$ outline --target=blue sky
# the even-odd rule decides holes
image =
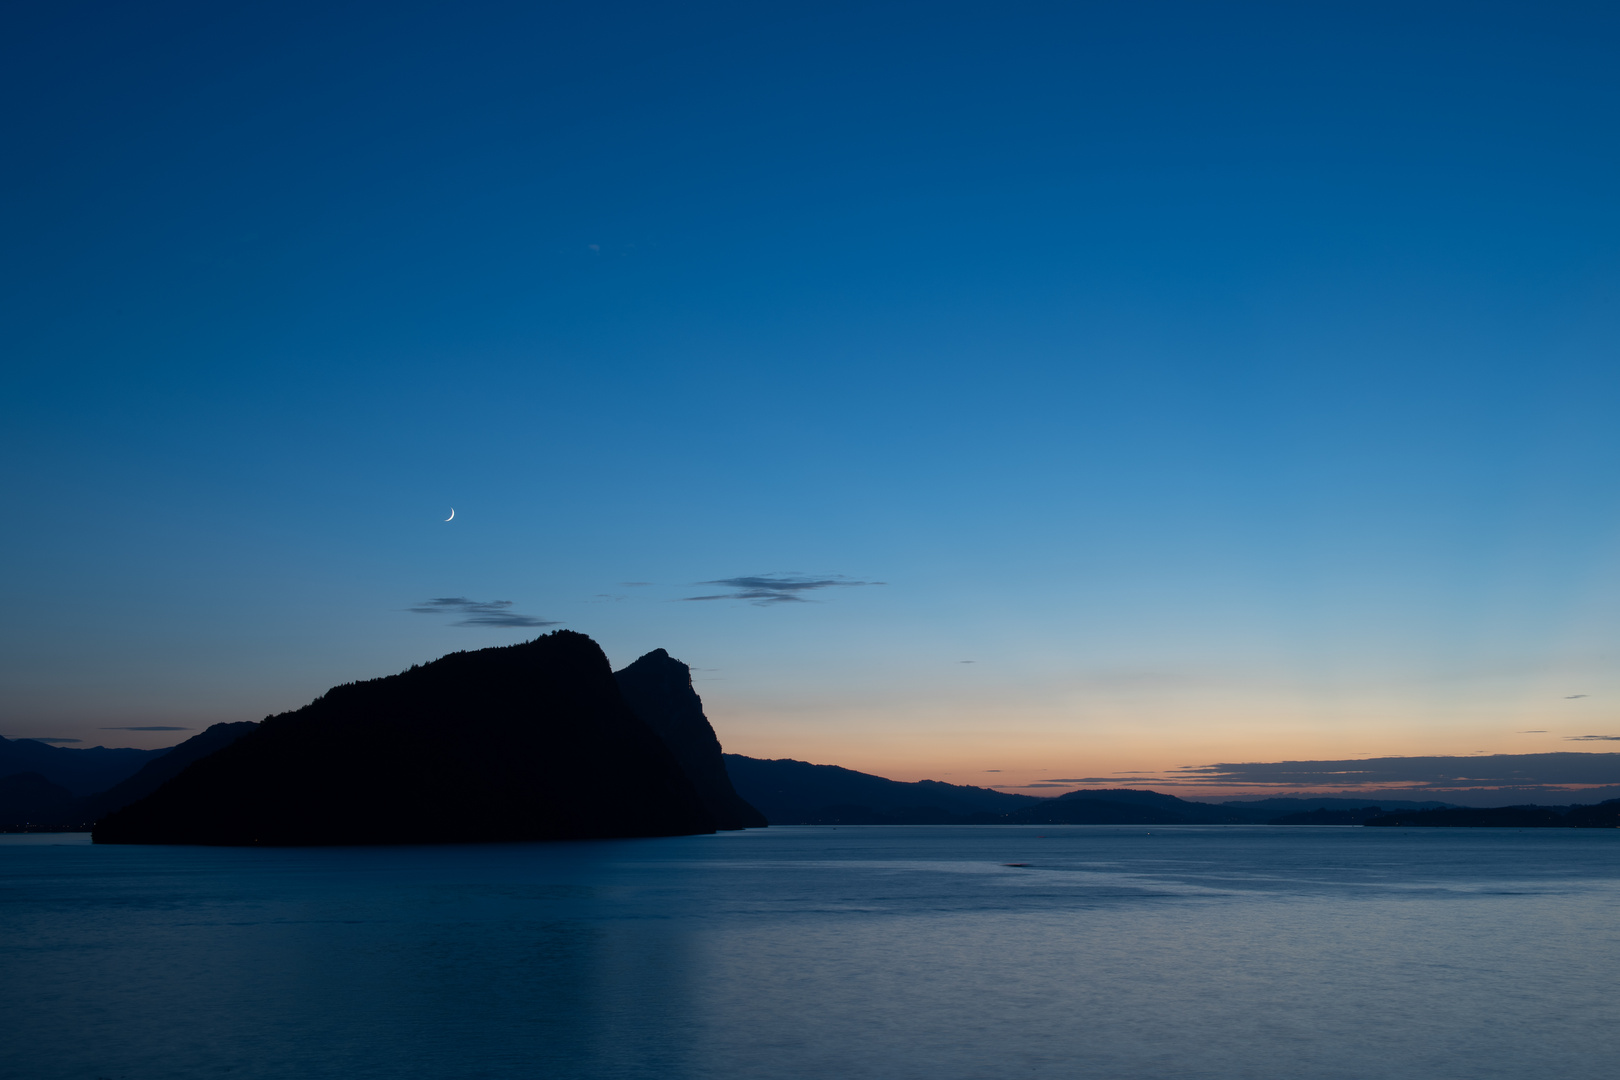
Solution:
[[[1593,749],[1566,737],[1619,733],[1618,403],[1620,14],[1598,4],[247,4],[48,4],[8,7],[0,52],[7,101],[0,285],[0,463],[13,512],[0,549],[0,725],[4,734],[160,745],[174,737],[101,727],[249,719],[300,705],[330,685],[538,632],[410,609],[457,596],[594,635],[617,665],[659,645],[691,663],[728,749],[833,762],[898,776],[1008,783],[1233,761]],[[805,602],[684,599],[728,591],[701,583],[772,574],[867,582],[798,592]]]

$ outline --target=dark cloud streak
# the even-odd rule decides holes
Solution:
[[[697,584],[719,586],[734,590],[730,592],[681,598],[685,601],[739,600],[748,601],[758,606],[769,606],[778,604],[807,602],[803,593],[829,588],[881,585],[886,583],[851,580],[841,576],[815,577],[792,573],[774,573],[698,582]]]
[[[480,602],[464,597],[433,598],[408,610],[421,614],[466,615],[451,625],[464,626],[510,628],[555,626],[559,623],[554,620],[544,620],[511,611],[514,602],[507,600]]]

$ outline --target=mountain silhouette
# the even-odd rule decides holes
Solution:
[[[628,705],[599,646],[585,635],[563,630],[514,646],[455,653],[393,676],[336,687],[304,708],[267,719],[254,730],[189,766],[146,797],[98,821],[95,842],[266,845],[425,843],[679,835],[712,832],[715,823],[669,747]]]
[[[1360,798],[1292,796],[1273,797],[1257,800],[1224,800],[1219,805],[1229,809],[1252,811],[1269,815],[1274,821],[1279,817],[1313,812],[1319,810],[1354,813],[1370,806],[1381,808],[1386,812],[1448,808],[1457,804],[1430,800],[1426,801],[1394,800],[1375,795]]]
[[[0,736],[0,778],[30,771],[66,789],[75,796],[89,795],[106,789],[130,776],[146,764],[168,753],[171,748],[150,750],[105,747],[73,748],[54,746],[29,739],[7,739]]]
[[[1005,823],[1046,824],[1238,825],[1243,824],[1295,825],[1359,825],[1386,812],[1378,805],[1337,798],[1278,798],[1247,802],[1203,803],[1145,789],[1085,789],[1072,791],[1036,806],[1006,816]],[[1405,803],[1395,800],[1384,807],[1441,807],[1440,803]]]
[[[738,791],[775,825],[878,825],[959,824],[1047,825],[1358,825],[1391,809],[1445,807],[1444,803],[1387,802],[1383,808],[1351,799],[1294,797],[1221,804],[1197,802],[1146,789],[1081,789],[1045,798],[931,781],[905,783],[830,765],[816,765],[791,759],[761,759],[727,753],[725,762]]]
[[[761,759],[726,753],[725,766],[739,794],[759,810],[772,825],[964,824],[978,816],[993,816],[1045,801],[1024,795],[934,781],[901,782],[832,765],[818,765],[792,759]]]
[[[1385,809],[1375,804],[1351,809],[1336,809],[1322,808],[1281,816],[1268,823],[1278,825],[1308,825],[1312,826],[1335,825],[1362,825],[1374,818],[1386,814]]]
[[[767,818],[738,794],[728,774],[720,743],[703,710],[701,699],[692,687],[689,667],[660,648],[646,654],[614,675],[620,690],[636,715],[657,733],[695,787],[717,829],[730,830],[766,826]]]
[[[1526,805],[1489,808],[1468,808],[1464,807],[1396,813],[1376,817],[1364,823],[1369,826],[1540,828],[1550,827],[1605,828],[1620,828],[1620,798],[1593,805],[1551,806]]]
[[[1136,789],[1083,789],[1070,792],[1004,816],[1000,823],[1011,824],[1130,824],[1153,825],[1191,824],[1261,824],[1265,819],[1252,813],[1209,804],[1195,803],[1155,791]]]
[[[36,771],[0,777],[0,830],[23,831],[76,831],[89,828],[96,820],[155,791],[160,785],[185,769],[189,764],[212,753],[257,727],[253,722],[216,724],[172,748],[165,748],[155,757],[144,751],[145,762],[107,790],[84,796],[75,796],[71,791]],[[138,764],[142,759],[127,760],[111,759],[112,764]]]
[[[146,763],[133,775],[105,791],[82,799],[80,815],[83,820],[94,821],[153,793],[164,783],[178,775],[191,764],[220,750],[256,729],[259,725],[250,721],[231,723],[218,723],[172,748],[162,756]]]

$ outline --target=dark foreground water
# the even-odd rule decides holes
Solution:
[[[263,850],[90,846],[77,836],[0,837],[0,1075],[17,1080],[144,1078],[848,1078],[1257,1078],[1610,1080],[1620,1067],[1620,831],[1077,827],[780,828],[708,837],[592,843],[413,848]]]

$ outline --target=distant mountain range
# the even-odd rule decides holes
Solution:
[[[74,796],[88,795],[105,790],[129,777],[147,763],[170,752],[173,748],[150,750],[96,746],[91,748],[71,748],[55,746],[29,739],[7,739],[0,736],[0,779],[19,773],[35,773]]]
[[[1082,789],[1049,799],[935,781],[901,782],[834,766],[816,765],[791,759],[760,759],[727,753],[724,760],[739,793],[775,825],[1006,824],[1045,825],[1356,825],[1371,824],[1607,827],[1619,823],[1620,799],[1590,807],[1529,807],[1475,810],[1435,801],[1293,797],[1203,803],[1144,789]]]
[[[216,724],[174,747],[151,751],[137,751],[143,758],[125,758],[124,776],[105,790],[89,795],[78,795],[55,778],[65,774],[72,775],[77,762],[62,766],[56,759],[45,759],[54,776],[33,770],[0,777],[0,829],[27,830],[89,829],[100,817],[149,795],[192,763],[214,753],[257,727],[253,722]],[[65,754],[95,754],[105,747],[82,750],[65,750]],[[104,757],[95,764],[99,772],[108,772]],[[127,766],[135,764],[132,776]]]

